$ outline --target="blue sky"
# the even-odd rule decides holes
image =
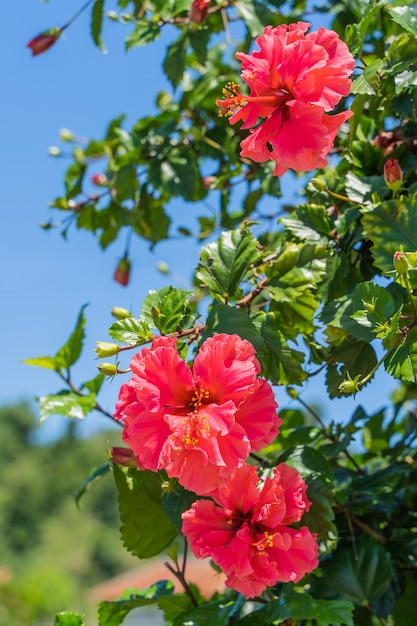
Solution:
[[[68,160],[48,156],[48,147],[59,143],[59,130],[66,127],[81,136],[100,137],[110,119],[126,112],[128,126],[141,116],[152,114],[157,91],[169,89],[160,68],[167,39],[165,35],[154,45],[124,53],[124,38],[129,28],[106,21],[103,36],[109,53],[105,56],[94,46],[89,35],[90,14],[88,10],[70,27],[52,49],[33,59],[25,44],[42,30],[66,22],[82,3],[77,1],[64,3],[56,1],[25,0],[7,3],[2,9],[3,31],[0,41],[2,97],[0,101],[0,113],[2,227],[0,231],[1,353],[2,372],[0,388],[0,405],[57,391],[61,388],[60,380],[50,371],[24,365],[20,362],[26,358],[55,353],[69,335],[81,305],[88,302],[86,347],[80,365],[74,371],[77,384],[95,374],[95,340],[108,340],[107,330],[112,322],[110,312],[113,306],[123,306],[137,313],[148,290],[161,288],[170,281],[155,268],[158,261],[166,261],[175,274],[187,281],[190,270],[198,261],[198,246],[194,244],[161,243],[152,254],[146,243],[136,239],[132,247],[133,266],[132,281],[127,289],[113,282],[112,275],[117,261],[123,253],[124,240],[120,240],[102,253],[90,233],[70,231],[69,241],[64,241],[58,230],[44,231],[38,225],[52,216],[47,204],[63,191],[62,179]],[[356,405],[352,398],[326,403],[322,378],[312,378],[304,396],[312,402],[323,402],[327,417],[335,419],[346,410],[348,417]],[[384,403],[386,390],[395,386],[382,375],[378,389],[365,389],[357,399],[371,410]],[[119,380],[107,385],[100,402],[112,412],[117,393]],[[46,437],[59,431],[62,420],[58,417],[49,419],[40,429],[40,435]],[[182,222],[198,213],[198,205],[178,206]],[[93,416],[86,418],[85,432],[99,425],[107,425],[103,417]],[[282,405],[288,403],[285,391],[277,401]],[[292,185],[287,193],[295,193]]]

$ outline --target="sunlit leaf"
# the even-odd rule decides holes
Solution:
[[[162,503],[161,479],[156,473],[148,471],[140,471],[133,468],[126,468],[113,465],[113,470],[115,481],[119,496],[119,510],[121,522],[121,534],[123,542],[127,550],[140,558],[147,558],[160,554],[179,533],[165,513]]]

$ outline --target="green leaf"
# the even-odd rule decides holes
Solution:
[[[350,47],[352,54],[361,56],[364,40],[368,30],[368,28],[375,16],[387,2],[387,0],[372,0],[371,2],[367,2],[364,7],[363,16],[358,24],[349,24],[346,30],[346,42]]]
[[[260,312],[253,319],[254,324],[258,328],[265,345],[264,351],[258,355],[261,363],[262,371],[262,375],[277,384],[288,385],[298,385],[308,376],[302,367],[305,357],[303,353],[297,350],[290,348],[286,339],[280,330],[280,321],[275,317],[274,313],[268,313]]]
[[[199,605],[198,607],[179,615],[173,622],[173,626],[184,626],[192,624],[194,626],[228,626],[233,616],[239,612],[245,601],[244,596],[239,596],[235,599],[228,601],[224,599]]]
[[[246,311],[215,302],[211,305],[206,324],[206,329],[202,335],[204,339],[215,334],[221,333],[232,334],[236,334],[252,343],[256,349],[258,358],[261,358],[261,354],[265,349],[265,345],[256,329]]]
[[[321,476],[329,481],[333,481],[333,471],[327,459],[317,450],[309,446],[297,446],[291,450],[289,450],[279,457],[278,461],[283,462],[284,461],[293,467],[301,476],[305,478],[316,475]]]
[[[69,369],[80,357],[83,345],[84,337],[85,339],[84,327],[86,320],[84,315],[84,311],[87,305],[83,305],[79,313],[74,330],[65,344],[59,349],[54,358],[57,369]]]
[[[121,529],[122,540],[127,550],[140,558],[148,558],[160,554],[179,533],[165,513],[162,503],[161,477],[157,474],[149,471],[140,471],[134,468],[123,468],[113,464],[113,471],[116,485],[119,495],[119,511],[122,524]]]
[[[241,282],[247,273],[251,264],[258,258],[257,241],[249,231],[244,230],[224,231],[217,242],[213,242],[202,248],[200,255],[201,262],[197,268],[196,276],[203,284],[207,285],[213,295],[225,302],[234,298]]]
[[[185,594],[176,594],[169,596],[161,596],[158,600],[158,606],[161,611],[163,611],[165,619],[167,624],[171,624],[175,619],[186,611],[192,610],[193,606],[190,598]]]
[[[44,396],[39,398],[40,421],[42,422],[51,415],[62,415],[69,418],[82,419],[94,409],[96,404],[96,396],[93,392],[87,395],[80,395],[70,391],[64,390],[56,394]]]
[[[150,291],[148,295],[144,300],[142,305],[141,316],[144,322],[157,329],[163,334],[167,334],[177,331],[179,327],[182,329],[188,326],[193,318],[191,313],[190,300],[190,292],[177,289],[172,286],[167,286],[158,291]]]
[[[288,217],[279,219],[282,224],[300,240],[308,244],[326,243],[331,236],[332,227],[324,206],[303,205],[299,207]]]
[[[82,191],[82,184],[83,180],[87,167],[85,164],[76,161],[68,168],[66,173],[64,183],[65,181],[66,195],[67,199],[71,199],[79,195]]]
[[[354,626],[352,613],[354,608],[350,602],[334,600],[333,601],[319,600],[312,597],[305,591],[301,594],[294,593],[284,595],[278,600],[269,601],[266,605],[248,615],[239,622],[239,626],[253,626],[268,625],[272,623],[279,624],[286,620],[314,620],[319,626]]]
[[[399,6],[395,7],[386,7],[393,20],[401,26],[405,30],[415,38],[417,39],[417,19],[415,9],[410,7],[404,6]]]
[[[405,382],[417,383],[417,327],[413,326],[408,332],[406,336],[397,347],[390,352],[384,362],[385,370],[395,378]]]
[[[375,265],[380,269],[387,272],[393,270],[393,256],[396,251],[413,252],[417,251],[417,197],[413,197],[400,200],[390,200],[374,206],[372,210],[364,214],[362,220],[366,236],[371,240],[373,244],[371,251],[375,261]]]
[[[382,65],[382,59],[376,59],[363,70],[362,74],[353,80],[351,88],[351,94],[368,95],[375,95],[377,94],[380,81],[380,76],[379,71]]]
[[[356,541],[355,549],[350,545],[340,545],[327,561],[322,564],[322,577],[317,585],[326,597],[343,597],[356,604],[362,605],[369,604],[381,596],[389,586],[393,573],[390,554],[371,537],[367,535]]]
[[[126,37],[125,42],[126,50],[128,51],[136,46],[144,46],[156,40],[160,36],[161,32],[161,27],[157,23],[153,22],[137,22],[133,31]]]
[[[188,510],[196,499],[196,495],[192,492],[188,491],[179,484],[171,491],[163,493],[162,504],[165,512],[178,531],[181,532],[182,526],[182,520],[181,516],[184,511]]]
[[[44,368],[53,370],[57,369],[57,365],[54,357],[48,356],[41,357],[36,357],[23,360],[25,364]]]
[[[175,89],[181,80],[184,72],[186,53],[188,43],[188,39],[186,31],[184,31],[175,42],[174,42],[167,47],[167,53],[163,63],[163,70]]]
[[[78,613],[72,612],[61,612],[56,615],[54,622],[54,626],[85,626],[84,615]]]
[[[81,498],[91,487],[102,479],[106,475],[110,472],[111,468],[111,464],[108,460],[107,462],[98,467],[93,470],[84,482],[80,489],[74,494],[74,499],[78,507]]]
[[[104,11],[104,0],[95,0],[93,6],[92,15],[91,32],[93,40],[97,46],[101,49],[103,53],[108,53],[102,41],[101,35],[103,19]]]
[[[174,586],[172,582],[165,580],[157,583],[145,590],[128,589],[119,600],[112,602],[101,602],[99,605],[98,618],[99,616],[99,626],[119,626],[124,622],[124,618],[134,609],[155,604],[163,597],[171,596],[174,590]]]
[[[317,533],[319,540],[327,540],[331,534],[333,540],[337,533],[337,529],[334,523],[335,515],[332,507],[335,504],[332,485],[324,480],[322,476],[317,475],[308,477],[306,480],[308,486],[307,495],[311,503],[310,510],[303,515],[302,524],[307,526],[311,532]]]
[[[377,363],[377,358],[374,350],[370,344],[364,341],[353,341],[343,343],[341,346],[333,347],[330,352],[328,360],[329,365],[326,374],[326,383],[330,397],[339,397],[343,395],[338,386],[347,378],[348,373],[352,379],[359,375],[363,378],[370,373]],[[339,364],[343,364],[341,368]]]
[[[113,323],[109,330],[109,334],[115,341],[126,344],[139,346],[152,340],[153,334],[150,330],[149,325],[146,320],[130,317],[129,317]]]
[[[313,321],[314,314],[319,304],[314,294],[317,285],[325,275],[326,269],[326,249],[319,246],[289,243],[271,267],[266,267],[266,274],[269,279],[269,283],[265,289],[273,300],[270,306],[270,312],[274,313],[278,327],[283,334],[294,341],[299,333],[308,334],[314,331],[315,327]]]

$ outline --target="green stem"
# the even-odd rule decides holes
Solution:
[[[412,293],[409,280],[408,274],[403,274],[405,284],[407,292],[409,298],[413,313],[414,321],[417,321],[417,315]]]
[[[96,2],[96,0],[88,0],[73,16],[60,30],[62,31],[70,26],[78,17],[88,6],[94,2]]]

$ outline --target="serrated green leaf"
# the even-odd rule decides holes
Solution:
[[[99,626],[118,626],[124,622],[124,618],[134,609],[155,604],[156,605],[159,599],[173,595],[174,587],[173,582],[165,580],[159,582],[145,590],[130,589],[124,592],[123,596],[119,600],[112,602],[101,602],[99,605],[98,615],[99,619]]]
[[[256,349],[258,358],[260,358],[261,352],[265,350],[265,346],[263,341],[252,322],[246,311],[215,302],[210,308],[206,324],[206,329],[202,335],[204,339],[211,335],[221,333],[232,334],[236,334],[252,343]]]
[[[196,277],[209,288],[212,294],[224,302],[234,298],[241,282],[248,271],[251,264],[258,258],[257,241],[249,231],[244,230],[224,231],[217,242],[213,242],[202,248],[200,255],[201,260],[196,273]]]
[[[111,468],[111,464],[109,461],[94,469],[87,478],[84,482],[80,489],[74,494],[74,499],[78,507],[81,498],[91,487],[99,481],[106,475],[110,472]]]
[[[190,292],[177,289],[172,286],[167,286],[158,291],[150,291],[148,295],[144,300],[142,304],[141,317],[150,326],[157,329],[163,334],[168,334],[176,331],[180,328],[185,328],[193,321],[190,304]]]
[[[301,241],[311,244],[326,243],[331,236],[332,227],[330,221],[326,212],[325,207],[312,205],[302,205],[295,210],[289,217],[281,218],[280,222]]]
[[[149,325],[146,320],[132,317],[129,317],[113,323],[109,330],[109,334],[115,341],[126,344],[139,346],[152,340],[153,334],[150,330]]]
[[[266,378],[278,384],[287,385],[298,385],[308,376],[302,367],[305,357],[303,353],[297,350],[290,348],[285,338],[279,329],[281,323],[275,317],[274,313],[268,313],[260,312],[253,319],[254,324],[258,329],[265,346],[263,352],[258,355],[261,363],[262,375]]]
[[[396,251],[413,252],[417,251],[417,198],[412,197],[407,199],[397,200],[390,200],[374,206],[373,210],[364,214],[362,220],[366,236],[371,240],[373,244],[371,251],[378,268],[384,271],[393,271],[393,256]]]
[[[350,545],[340,545],[327,561],[322,564],[321,568],[323,576],[317,585],[326,597],[343,597],[358,605],[369,604],[381,596],[389,586],[393,574],[390,554],[370,536],[366,535],[355,542],[355,549]]]
[[[368,30],[368,28],[374,17],[387,2],[387,0],[371,0],[371,2],[367,2],[364,7],[363,16],[358,24],[349,24],[346,30],[347,39],[347,43],[350,44],[351,52],[356,55],[358,52],[361,57],[364,40]]]
[[[163,493],[162,502],[164,510],[174,526],[181,532],[182,526],[182,520],[181,516],[184,511],[188,510],[196,499],[196,495],[192,492],[188,491],[179,484],[171,491]]]
[[[337,534],[337,529],[334,523],[335,515],[332,507],[335,504],[332,485],[324,480],[322,476],[316,475],[305,479],[308,486],[307,495],[311,502],[311,506],[308,512],[303,515],[302,524],[307,526],[311,532],[316,533],[319,540],[327,540],[331,534],[333,539]]]
[[[245,601],[244,596],[238,596],[237,598],[226,602],[224,599],[199,605],[198,607],[179,615],[173,622],[173,626],[185,626],[191,624],[194,626],[228,626],[233,615],[239,612]]]
[[[75,327],[66,343],[59,349],[54,358],[56,365],[58,369],[69,369],[79,358],[81,354],[83,343],[85,337],[84,328],[86,320],[84,315],[84,311],[87,305],[83,305],[79,313]]]
[[[363,70],[362,74],[353,80],[351,88],[351,94],[368,95],[375,95],[377,94],[380,81],[379,71],[382,65],[382,59],[376,59]]]
[[[104,0],[95,0],[93,6],[92,13],[91,32],[93,40],[97,46],[101,49],[103,53],[107,53],[107,51],[103,44],[101,36],[103,19],[104,11]]]
[[[329,481],[333,481],[333,471],[327,459],[317,450],[309,446],[297,446],[294,448],[287,451],[279,457],[278,461],[283,462],[284,461],[293,467],[302,477],[306,478],[310,476],[317,475],[321,476]]]
[[[339,397],[343,395],[338,386],[347,378],[348,373],[353,380],[358,374],[362,378],[369,374],[373,370],[377,363],[377,358],[373,347],[364,341],[354,341],[350,342],[346,342],[339,346],[332,348],[328,360],[329,363],[326,374],[326,383],[330,397]],[[339,364],[343,364],[341,368]]]
[[[413,326],[408,332],[406,336],[397,347],[390,352],[384,362],[385,370],[395,378],[405,382],[417,383],[417,327]]]
[[[313,321],[314,314],[319,304],[314,294],[317,284],[320,283],[326,272],[326,253],[325,248],[304,244],[290,243],[278,257],[271,267],[266,267],[266,272],[269,282],[265,289],[272,299],[270,310],[275,315],[278,326],[283,335],[291,339],[295,340],[299,333],[308,334],[314,331],[315,327]]]
[[[121,534],[123,542],[128,551],[141,558],[148,558],[160,554],[179,533],[165,513],[162,504],[162,497],[161,480],[158,474],[148,471],[140,471],[134,468],[124,468],[114,465],[113,470],[115,481],[119,496],[119,510],[121,522]]]
[[[54,622],[54,626],[85,626],[84,618],[85,619],[84,615],[78,613],[72,612],[61,612],[56,615]]]
[[[353,617],[353,606],[349,601],[339,600],[328,601],[315,599],[306,592],[302,594],[285,594],[278,600],[273,600],[269,602],[264,606],[248,615],[239,622],[239,626],[255,626],[268,625],[272,623],[279,624],[286,620],[313,620],[321,626],[354,626]]]
[[[163,596],[158,599],[158,606],[163,613],[167,624],[171,624],[176,618],[182,614],[187,611],[192,610],[193,605],[189,596],[185,594],[177,594],[169,596]]]
[[[393,20],[401,26],[405,30],[415,38],[417,39],[417,17],[414,9],[410,7],[406,6],[399,6],[395,7],[386,7]]]
[[[70,391],[64,390],[56,394],[44,396],[39,398],[40,421],[42,422],[51,415],[61,415],[69,418],[82,419],[94,409],[96,404],[96,396],[93,392],[87,395],[80,395]]]
[[[67,200],[75,197],[79,195],[82,191],[82,184],[85,173],[88,167],[84,164],[76,161],[68,168],[66,172],[64,181],[66,190],[66,196]]]
[[[163,70],[175,89],[181,81],[185,67],[185,62],[188,39],[186,31],[184,31],[179,37],[179,38],[167,47],[167,53],[163,63]]]
[[[161,33],[161,28],[159,24],[154,22],[137,22],[133,31],[126,37],[125,42],[126,50],[128,51],[136,46],[144,46],[158,39]]]

